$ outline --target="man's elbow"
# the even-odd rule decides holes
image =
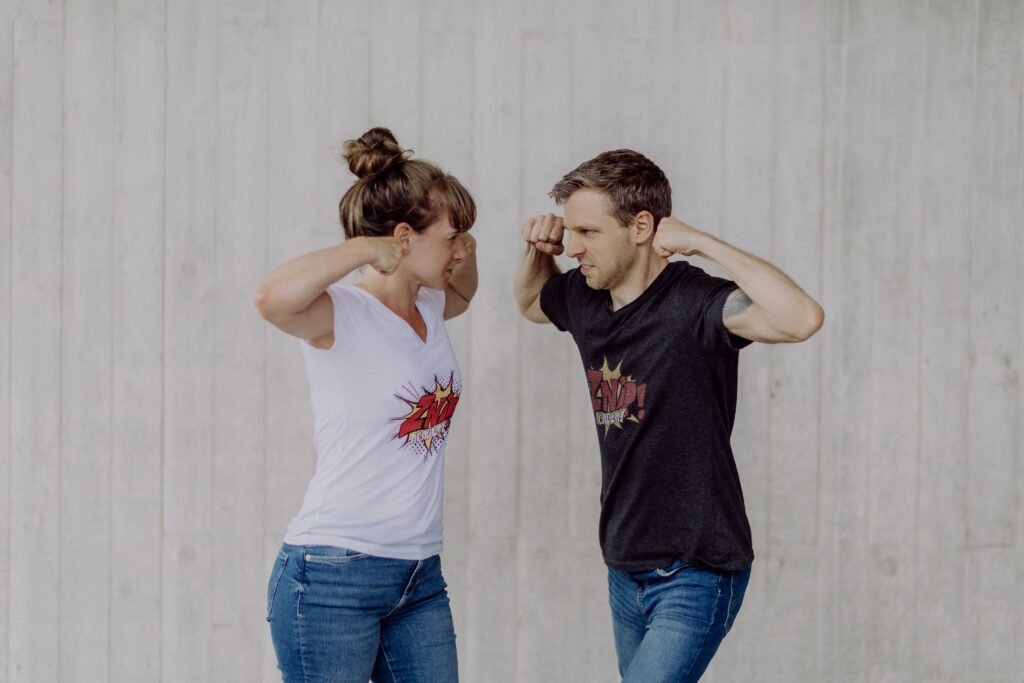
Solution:
[[[524,302],[521,298],[517,296],[516,299],[517,308],[521,316],[528,318],[528,311],[530,306],[530,302]]]
[[[807,340],[812,336],[822,327],[824,320],[824,312],[821,306],[816,302],[812,300],[803,314],[799,325],[788,331],[788,335],[793,342],[801,342]]]
[[[551,322],[545,314],[532,310],[523,313],[524,318],[531,322],[538,324],[547,324]]]
[[[540,324],[550,322],[539,306],[539,298],[531,299],[519,296],[517,292],[516,301],[517,307],[521,315],[529,321]]]
[[[527,311],[532,305],[535,297],[531,293],[527,291],[516,282],[513,287],[513,298],[514,298],[519,311],[522,316],[527,317]]]

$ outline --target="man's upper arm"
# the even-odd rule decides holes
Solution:
[[[571,331],[574,325],[570,302],[579,302],[579,290],[582,280],[578,270],[571,270],[564,273],[556,273],[547,279],[533,305],[536,311],[537,318],[529,318],[537,322],[550,322],[560,331]]]
[[[796,341],[779,333],[770,326],[765,318],[761,309],[741,289],[736,288],[728,296],[723,306],[722,313],[722,320],[727,330],[732,334],[752,341],[764,343],[779,343]]]
[[[524,281],[517,279],[514,292],[517,305],[520,311],[521,315],[532,322],[539,323],[547,323],[551,321],[545,313],[542,306],[541,301],[545,288],[557,274],[550,274],[546,275],[537,273],[530,280]]]
[[[522,315],[531,322],[540,323],[550,323],[551,321],[544,312],[541,305],[541,295],[542,289],[527,308],[521,310]]]

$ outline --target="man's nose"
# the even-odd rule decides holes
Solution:
[[[574,233],[568,231],[568,237],[566,247],[566,255],[570,258],[577,258],[585,252],[578,237],[576,237]]]

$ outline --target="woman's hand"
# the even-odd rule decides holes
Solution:
[[[466,259],[475,254],[477,242],[475,238],[468,231],[460,234],[460,238],[462,241],[467,254]]]
[[[382,274],[389,275],[396,269],[404,254],[403,248],[397,239],[391,236],[377,237],[363,237],[353,238],[361,241],[361,246],[367,250],[366,263]]]

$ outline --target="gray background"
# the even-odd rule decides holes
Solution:
[[[597,530],[599,468],[585,382],[569,336],[518,319],[510,292],[522,217],[554,209],[545,194],[560,174],[602,150],[628,145],[653,157],[672,178],[677,216],[779,265],[825,306],[827,324],[808,344],[744,350],[735,445],[758,554],[745,606],[706,679],[710,681],[1021,681],[1024,676],[1024,407],[1021,393],[1024,4],[1018,0],[534,0],[523,2],[375,0],[2,0],[0,9],[0,320],[0,678],[12,681],[271,681],[276,677],[264,614],[266,574],[313,467],[309,407],[298,344],[261,321],[249,302],[257,279],[282,260],[339,240],[335,204],[351,178],[338,162],[340,142],[378,123],[464,180],[479,201],[480,290],[469,313],[449,326],[466,381],[448,452],[445,560],[465,682],[616,681]]]

